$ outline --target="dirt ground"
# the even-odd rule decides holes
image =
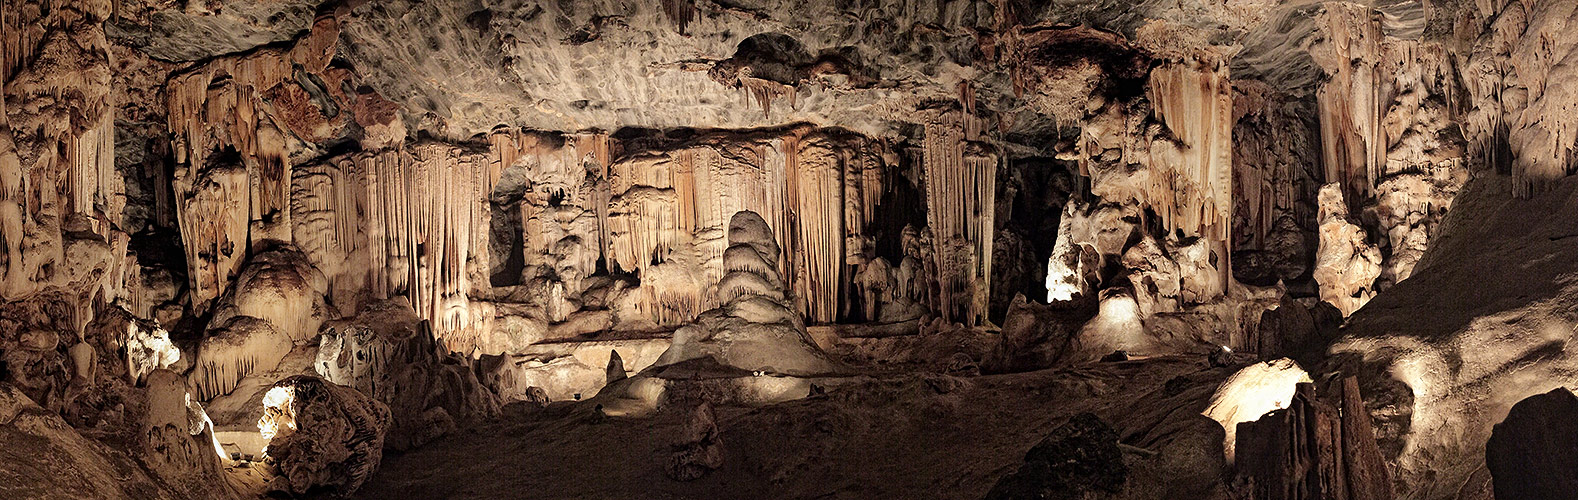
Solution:
[[[725,458],[721,468],[694,482],[671,481],[663,471],[679,431],[695,402],[671,401],[659,414],[645,419],[604,418],[579,403],[557,403],[543,409],[520,403],[509,406],[497,422],[456,433],[405,454],[386,456],[378,473],[357,493],[360,498],[819,499],[927,498],[974,499],[983,497],[1000,477],[1017,469],[1027,450],[1071,416],[1088,411],[1111,423],[1131,450],[1131,476],[1123,497],[1150,498],[1166,493],[1178,498],[1220,497],[1221,486],[1220,448],[1221,426],[1199,414],[1217,385],[1234,371],[1230,368],[1210,368],[1203,357],[1189,356],[1086,365],[1079,368],[971,377],[919,372],[881,372],[830,382],[825,395],[757,408],[717,407]]]

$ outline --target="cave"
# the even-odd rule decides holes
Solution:
[[[1574,0],[1059,0],[686,0],[515,2],[495,0],[0,0],[0,498],[518,498],[1460,500],[1574,498],[1578,357],[1566,355],[1578,332],[1578,105]]]

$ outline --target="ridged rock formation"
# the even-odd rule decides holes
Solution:
[[[267,444],[266,451],[280,472],[269,488],[300,496],[315,488],[325,488],[340,495],[348,495],[355,492],[377,467],[382,457],[384,439],[391,419],[388,407],[351,388],[335,385],[313,376],[295,376],[279,381],[270,389],[264,399],[264,416],[257,424]]]
[[[675,333],[674,343],[654,365],[658,368],[698,358],[709,358],[721,365],[753,372],[802,376],[832,373],[838,366],[807,336],[802,318],[788,307],[788,297],[779,278],[772,270],[777,268],[783,254],[765,220],[754,212],[742,211],[731,216],[727,231],[729,246],[723,258],[724,267],[729,270],[718,283],[714,295],[721,306],[700,315],[696,324],[683,327]]]
[[[384,447],[403,451],[423,444],[458,428],[467,427],[497,415],[499,404],[495,395],[482,385],[468,362],[443,351],[437,343],[430,324],[419,319],[407,305],[385,301],[371,304],[355,317],[330,324],[320,338],[314,369],[324,380],[353,388],[387,406],[392,415],[384,436]]]
[[[1066,432],[1101,431],[1100,464],[1129,474],[1093,489],[1122,498],[1330,497],[1483,500],[1497,488],[1485,458],[1493,424],[1523,398],[1573,384],[1573,213],[1578,146],[1573,0],[1153,0],[729,1],[0,0],[0,435],[1,496],[185,497],[351,494],[374,474],[385,448],[446,464],[387,490],[417,495],[423,482],[449,481],[441,495],[620,497],[633,482],[657,497],[977,496],[997,482],[1048,495],[1084,491],[1047,459],[1003,477],[1052,424],[1089,411],[1111,423],[1114,440],[1086,418]],[[651,432],[685,424],[664,405],[697,409],[678,449],[605,467],[607,438],[625,451],[663,448]],[[523,473],[466,482],[448,478],[480,455]],[[1292,384],[1305,379],[1354,381],[1331,406]],[[468,443],[540,434],[527,459]],[[266,459],[252,424],[261,412],[272,444]],[[538,468],[544,457],[593,460],[585,466]],[[950,454],[898,441],[925,438]],[[662,472],[691,482],[646,481]]]
[[[1336,403],[1332,404],[1316,399],[1314,384],[1300,383],[1287,406],[1268,413],[1256,421],[1240,423],[1237,435],[1237,452],[1258,458],[1241,463],[1238,474],[1249,499],[1320,499],[1389,500],[1394,498],[1393,488],[1374,438],[1355,379],[1349,376],[1341,384]]]
[[[1313,275],[1320,288],[1320,298],[1336,306],[1346,317],[1369,301],[1375,294],[1374,281],[1381,273],[1382,258],[1378,249],[1365,242],[1364,230],[1348,221],[1349,213],[1338,184],[1328,184],[1320,190],[1319,243]]]

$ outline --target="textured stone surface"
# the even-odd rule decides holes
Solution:
[[[1093,414],[1079,414],[1056,429],[1026,454],[1024,464],[1015,472],[1001,479],[984,498],[991,499],[1078,499],[1096,495],[1118,493],[1122,488],[1129,472],[1118,444],[1118,435],[1110,426]]]
[[[146,406],[220,416],[226,434],[253,415],[277,379],[313,371],[390,407],[383,446],[402,450],[493,416],[499,400],[595,400],[536,409],[598,419],[647,414],[668,397],[726,405],[833,396],[847,375],[930,369],[973,380],[978,372],[1121,370],[1177,354],[1211,370],[1244,363],[1243,353],[1295,357],[1323,381],[1358,376],[1369,412],[1345,388],[1343,430],[1374,426],[1380,445],[1360,462],[1386,461],[1407,498],[1473,498],[1491,487],[1480,457],[1492,422],[1521,398],[1573,382],[1561,342],[1572,333],[1569,218],[1575,152],[1570,27],[1578,13],[1568,0],[1376,0],[1313,2],[1165,0],[720,1],[288,0],[8,1],[0,12],[0,378],[89,437],[139,456],[150,477],[185,490],[210,478],[194,435],[216,429],[172,417],[144,427]],[[1212,480],[1154,478],[1219,477],[1231,446],[1201,413],[1236,421],[1231,383],[1221,397],[1154,432],[1124,424],[1124,461],[1137,471],[1121,496],[1190,498],[1224,494]],[[741,465],[776,472],[727,484],[788,484],[796,468],[734,439],[729,458],[698,485]],[[284,490],[327,481],[349,491],[366,471],[360,462],[335,473],[316,465],[289,471]],[[1193,394],[1189,377],[1132,396]],[[922,385],[943,395],[963,391],[954,377],[927,377]],[[260,489],[259,475],[236,468],[231,476]],[[740,212],[759,214],[746,229],[730,223]],[[1353,474],[1373,492],[1386,478]]]
[[[295,376],[277,382],[264,399],[265,413],[258,426],[268,444],[265,451],[272,459],[279,472],[269,488],[300,496],[314,488],[327,488],[343,496],[355,492],[377,468],[382,458],[384,440],[391,418],[388,406],[351,388],[335,385],[313,376]]]
[[[1565,388],[1559,388],[1547,393],[1529,397],[1515,404],[1502,422],[1495,425],[1486,448],[1486,464],[1494,481],[1494,491],[1497,498],[1554,499],[1568,497],[1578,486],[1578,468],[1573,465],[1574,450],[1578,448],[1578,424],[1572,421],[1572,415],[1578,414],[1578,398]]]

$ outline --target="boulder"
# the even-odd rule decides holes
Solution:
[[[704,401],[695,408],[683,428],[680,439],[673,447],[674,451],[665,469],[666,476],[678,481],[689,481],[697,479],[722,466],[722,443],[714,412],[710,403]]]
[[[1025,463],[1016,471],[1000,479],[984,498],[991,500],[1013,500],[1024,499],[1053,500],[1058,499],[1077,500],[1116,494],[1121,492],[1127,480],[1129,468],[1125,463],[1117,432],[1101,419],[1090,413],[1083,413],[1057,428],[1026,454]]]
[[[1515,404],[1501,423],[1495,425],[1486,447],[1486,464],[1491,474],[1495,497],[1499,499],[1523,499],[1534,500],[1571,498],[1578,490],[1578,398],[1566,388],[1558,388],[1549,392],[1529,397]]]
[[[314,376],[298,375],[281,380],[272,386],[264,398],[264,415],[257,425],[267,444],[265,452],[277,468],[277,475],[269,485],[272,490],[301,495],[315,488],[325,488],[345,496],[355,492],[376,470],[382,458],[384,439],[392,420],[388,406],[349,387],[336,385]]]

